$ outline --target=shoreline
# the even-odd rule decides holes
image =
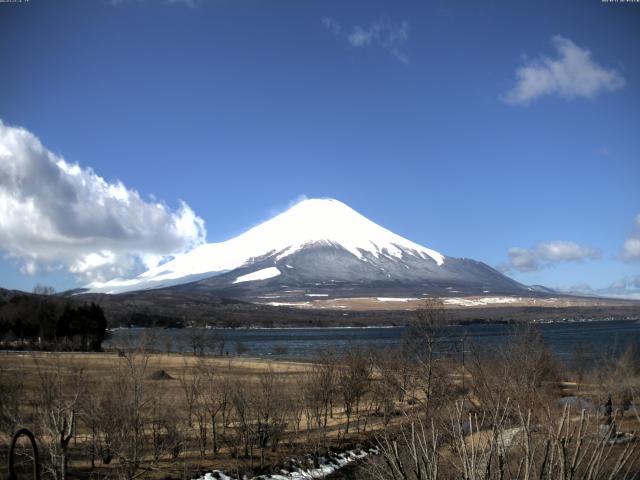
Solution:
[[[154,329],[163,330],[187,330],[195,328],[204,328],[205,330],[224,331],[258,331],[262,330],[266,331],[289,330],[355,330],[378,329],[399,329],[408,328],[412,325],[409,323],[404,325],[378,325],[374,324],[352,325],[338,326],[340,325],[330,325],[324,326],[314,325],[301,327],[296,324],[277,326],[267,326],[253,325],[232,327],[226,326],[210,326],[200,327],[186,326],[182,327],[144,326],[116,327],[106,329],[110,333],[122,331],[143,330],[150,330]],[[445,327],[461,327],[473,325],[501,325],[548,324],[562,324],[608,322],[640,322],[640,314],[639,316],[630,318],[614,318],[544,319],[546,318],[527,320],[502,320],[482,319],[475,321],[470,321],[454,322],[446,324]]]

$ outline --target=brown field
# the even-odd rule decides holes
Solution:
[[[251,391],[259,390],[262,380],[268,376],[276,382],[279,390],[277,394],[283,398],[296,399],[300,397],[300,384],[311,371],[314,364],[240,357],[219,357],[167,354],[143,353],[149,362],[145,366],[143,383],[146,390],[162,397],[163,408],[174,409],[177,417],[182,417],[185,410],[185,385],[189,385],[197,374],[205,369],[221,375],[232,384],[239,381]],[[0,351],[1,370],[7,376],[20,380],[24,405],[23,424],[34,430],[40,441],[47,440],[45,432],[40,431],[34,405],[41,394],[43,377],[67,375],[71,384],[74,373],[82,372],[84,391],[88,393],[104,391],[104,381],[121,373],[125,360],[117,353],[87,353],[41,352],[17,353]],[[362,442],[368,443],[372,431],[381,428],[381,418],[365,418],[361,415],[351,417],[351,432],[345,436],[344,429],[346,417],[337,400],[323,430],[314,427],[306,428],[304,418],[299,432],[293,432],[293,417],[285,412],[287,432],[277,451],[266,451],[267,461],[273,465],[281,464],[284,458],[301,455],[318,448],[321,441],[341,449]],[[196,423],[194,419],[192,431],[186,432],[185,447],[177,460],[167,455],[155,462],[152,469],[145,473],[144,477],[161,478],[192,478],[202,471],[217,469],[228,471],[255,471],[260,462],[256,448],[250,458],[233,457],[228,446],[222,445],[218,453],[213,455],[209,450],[203,457],[197,446]],[[79,421],[70,450],[70,476],[81,478],[89,476],[121,474],[113,472],[113,465],[103,466],[97,457],[92,468],[89,457],[90,433],[87,426]],[[0,432],[0,477],[6,474],[5,448],[9,440],[8,434]],[[162,372],[170,378],[153,379],[154,373]],[[237,420],[229,421],[229,430],[232,431]]]
[[[309,370],[310,363],[279,361],[255,358],[195,356],[187,354],[166,354],[148,353],[149,360],[147,370],[149,377],[154,372],[163,370],[173,379],[163,380],[155,380],[147,379],[150,384],[161,382],[163,390],[171,397],[177,397],[182,393],[179,379],[184,376],[191,377],[196,366],[205,366],[223,372],[228,376],[256,382],[260,375],[273,372],[287,379],[287,384],[292,387],[302,374]],[[70,369],[82,369],[86,377],[86,383],[90,389],[100,384],[101,380],[115,372],[122,360],[116,352],[102,353],[56,352],[35,352],[21,353],[0,351],[0,359],[6,372],[21,378],[27,391],[36,392],[39,381],[39,370],[51,370],[55,368]]]

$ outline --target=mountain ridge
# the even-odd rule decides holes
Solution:
[[[161,288],[185,288],[218,290],[231,297],[256,299],[267,294],[281,293],[286,297],[315,294],[307,290],[318,290],[317,295],[328,296],[365,294],[369,291],[415,295],[446,294],[450,291],[468,295],[487,293],[536,295],[534,290],[504,275],[486,264],[471,259],[450,257],[400,236],[366,218],[342,202],[332,199],[309,199],[296,204],[288,210],[226,242],[204,244],[181,256],[149,270],[132,279],[90,284],[86,292],[114,294]]]

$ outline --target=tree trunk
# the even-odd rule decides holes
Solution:
[[[215,415],[211,415],[212,431],[212,437],[213,455],[217,454],[218,449],[217,440],[217,435],[216,422]]]
[[[351,413],[350,411],[347,411],[345,412],[347,421],[346,423],[345,434],[348,434],[349,430]]]
[[[67,474],[67,454],[66,447],[65,445],[62,449],[61,462],[61,480],[66,480]]]

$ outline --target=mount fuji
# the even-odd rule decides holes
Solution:
[[[404,238],[376,224],[340,201],[332,199],[307,199],[295,205],[283,213],[227,241],[202,245],[168,262],[151,269],[132,279],[117,279],[102,283],[91,283],[84,292],[116,294],[157,289],[170,289],[177,292],[214,292],[222,296],[260,302],[274,298],[291,300],[312,297],[337,298],[400,295],[410,296],[433,295],[476,295],[499,294],[535,295],[534,289],[521,284],[483,263],[469,259],[449,257]]]

